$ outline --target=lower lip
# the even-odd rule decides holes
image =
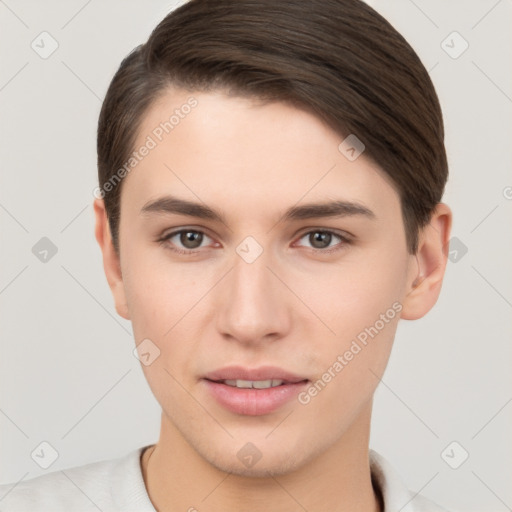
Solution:
[[[238,388],[221,383],[203,379],[206,384],[207,388],[220,405],[234,413],[245,415],[254,416],[262,415],[271,413],[275,411],[285,404],[293,399],[308,385],[308,381],[304,381],[291,384],[285,384],[271,388],[264,389],[244,388]]]

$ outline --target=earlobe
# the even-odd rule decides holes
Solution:
[[[101,249],[103,258],[103,265],[106,277],[113,296],[117,313],[128,321],[130,318],[126,297],[123,278],[120,263],[120,259],[114,248],[108,220],[103,199],[95,199],[94,203],[95,221],[95,237]]]
[[[416,257],[417,265],[413,265],[416,270],[408,285],[408,291],[403,301],[403,306],[401,318],[409,320],[414,320],[423,317],[437,302],[441,289],[447,262],[447,252],[452,222],[452,213],[449,207],[443,203],[439,203],[431,217],[429,224],[424,227],[420,233],[417,253],[410,258]]]

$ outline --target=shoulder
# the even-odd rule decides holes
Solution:
[[[370,450],[370,463],[372,479],[374,486],[378,488],[382,496],[384,504],[384,512],[392,512],[399,510],[402,512],[448,512],[448,511],[420,494],[411,491],[407,488],[399,475],[387,460],[381,455],[374,450]]]
[[[105,501],[105,495],[108,491],[108,478],[112,471],[113,461],[100,461],[85,465],[52,472],[27,480],[23,480],[16,483],[0,485],[0,506],[2,510],[8,512],[22,511],[65,510],[98,510],[94,503],[98,501]]]
[[[4,512],[40,512],[52,510],[56,512],[65,511],[111,511],[122,510],[122,506],[128,505],[128,500],[121,504],[125,500],[144,498],[145,488],[140,469],[140,454],[143,448],[139,448],[120,458],[99,461],[46,474],[24,481],[0,485],[0,509]]]

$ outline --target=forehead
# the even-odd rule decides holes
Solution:
[[[257,99],[229,96],[223,92],[192,92],[179,89],[170,89],[155,102],[142,119],[134,149],[139,155],[139,160],[126,177],[121,201],[140,208],[149,200],[168,193],[194,200],[208,200],[221,207],[256,213],[274,207],[329,198],[354,200],[393,215],[399,212],[399,197],[382,170],[363,154],[351,162],[339,148],[343,138],[313,114],[281,102],[263,103]],[[144,146],[151,149],[141,151]]]

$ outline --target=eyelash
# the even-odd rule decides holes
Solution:
[[[313,229],[304,233],[300,236],[299,240],[313,233],[320,233],[329,234],[339,238],[341,242],[338,244],[331,248],[320,249],[314,248],[309,248],[312,252],[317,253],[328,254],[342,250],[344,245],[349,245],[353,242],[350,238],[336,231],[328,229],[320,229]],[[190,250],[184,250],[171,245],[167,242],[173,237],[182,233],[188,232],[199,233],[211,238],[207,234],[200,230],[192,229],[180,229],[167,234],[157,240],[162,245],[179,254],[191,256],[199,252],[202,249]]]

